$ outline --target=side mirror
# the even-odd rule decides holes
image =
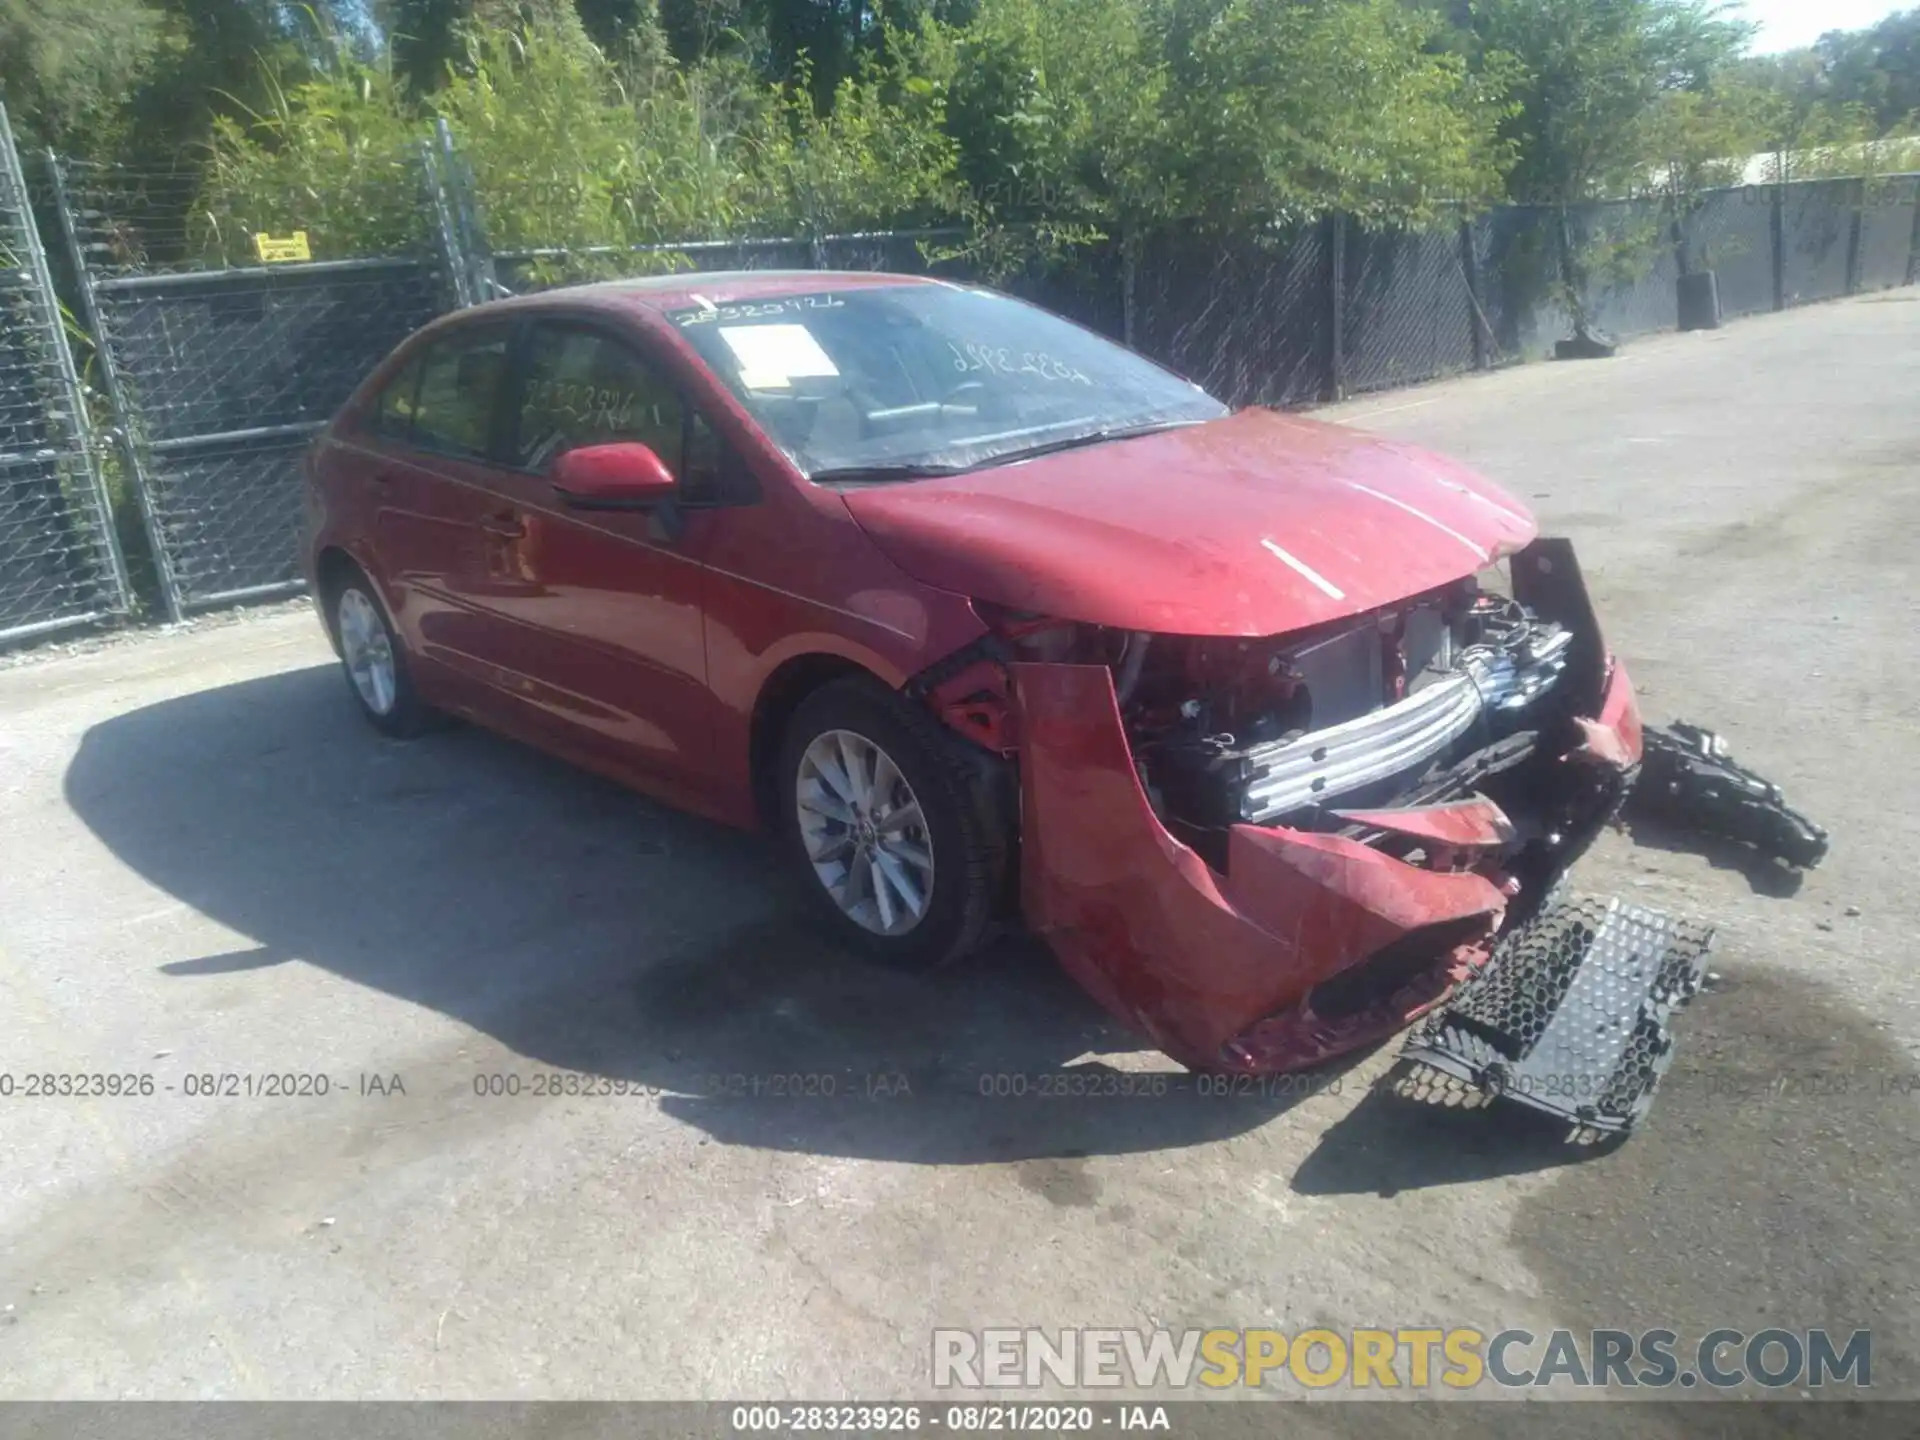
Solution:
[[[635,442],[618,442],[579,447],[562,453],[554,463],[551,478],[557,492],[569,507],[584,510],[645,510],[667,501],[675,492],[677,481],[659,456],[649,446]]]

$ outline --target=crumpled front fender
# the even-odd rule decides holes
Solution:
[[[1105,1007],[1188,1066],[1251,1072],[1299,1068],[1392,1033],[1444,996],[1490,939],[1507,899],[1481,874],[1425,871],[1345,838],[1241,824],[1231,829],[1224,875],[1162,827],[1143,792],[1127,740],[1110,673],[1103,665],[1013,664],[1015,713],[1021,742],[1022,899],[1029,924],[1048,939],[1066,970]],[[1431,939],[1443,962],[1413,975],[1379,1003],[1323,1021],[1300,1003],[1316,985],[1408,939]]]

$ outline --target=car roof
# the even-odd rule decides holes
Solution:
[[[717,305],[833,290],[951,283],[930,277],[865,271],[785,270],[691,272],[581,284],[493,302],[468,310],[467,315],[556,305],[611,310],[649,309],[662,312],[709,303]]]

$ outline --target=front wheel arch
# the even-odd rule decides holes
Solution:
[[[1009,915],[1008,878],[1017,864],[1017,784],[1012,763],[969,742],[945,727],[929,710],[864,672],[835,678],[809,692],[789,717],[770,768],[778,812],[778,836],[823,916],[848,940],[884,962],[916,969],[957,959],[980,947]],[[800,751],[817,733],[843,728],[879,744],[908,780],[922,807],[941,807],[934,840],[936,892],[927,925],[900,936],[877,937],[854,932],[853,922],[836,912],[804,854],[793,803],[793,780]]]
[[[749,741],[749,769],[755,809],[764,829],[776,832],[784,815],[778,780],[778,762],[788,728],[796,712],[812,693],[840,679],[863,679],[882,684],[878,677],[854,660],[827,652],[810,652],[791,657],[776,667],[763,683],[752,713]]]

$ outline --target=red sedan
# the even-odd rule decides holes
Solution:
[[[1302,417],[1227,407],[1140,356],[1037,308],[985,290],[884,274],[694,274],[583,287],[471,308],[426,327],[381,364],[317,441],[309,460],[307,574],[359,707],[386,734],[411,735],[440,713],[474,719],[715,820],[775,830],[832,926],[881,958],[919,966],[963,956],[1002,922],[1022,918],[1100,1002],[1189,1066],[1247,1072],[1297,1068],[1386,1035],[1441,1001],[1539,899],[1617,804],[1641,750],[1628,678],[1605,651],[1569,546],[1540,538],[1521,504],[1446,459]]]

